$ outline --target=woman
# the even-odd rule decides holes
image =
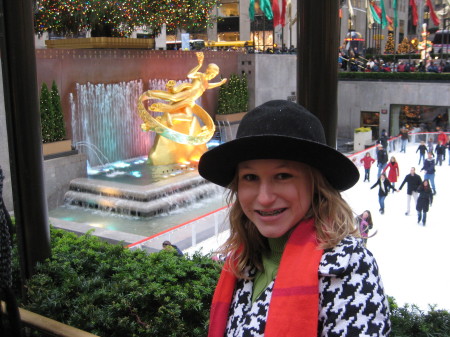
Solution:
[[[386,166],[383,171],[384,174],[389,167],[388,177],[387,175],[387,177],[391,183],[394,188],[395,188],[395,183],[397,182],[399,174],[399,167],[395,157],[393,156],[392,156],[389,162]]]
[[[428,213],[429,209],[429,208],[432,204],[433,200],[433,194],[429,184],[429,182],[426,178],[419,187],[418,190],[419,196],[417,200],[416,209],[418,212],[418,225],[422,221],[423,226],[426,226],[427,211]]]
[[[377,187],[375,186],[379,186],[378,196],[379,196],[380,213],[384,215],[385,203],[385,199],[387,196],[389,192],[389,190],[396,191],[395,189],[386,176],[384,172],[377,181],[370,189]]]
[[[352,211],[338,192],[352,187],[359,179],[358,170],[348,158],[326,144],[323,128],[318,119],[303,107],[291,102],[278,100],[268,102],[250,111],[241,121],[235,140],[223,144],[205,153],[199,163],[199,172],[204,178],[230,189],[230,201],[234,202],[230,211],[230,236],[221,251],[227,256],[214,296],[210,316],[209,337],[236,336],[299,336],[328,336],[337,331],[346,336],[353,334],[387,336],[390,330],[388,306],[374,257],[362,245],[354,225]],[[349,301],[350,297],[359,301]]]
[[[372,165],[375,161],[375,159],[370,156],[372,155],[368,152],[366,152],[365,156],[359,161],[363,164],[365,172],[364,183],[367,179],[368,182],[370,182],[370,170]]]
[[[368,236],[369,230],[373,228],[373,223],[370,211],[366,209],[361,215],[357,216],[356,220],[360,234],[363,239],[364,244],[366,247]]]

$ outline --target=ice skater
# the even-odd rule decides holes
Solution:
[[[410,206],[411,198],[412,196],[414,200],[414,204],[417,204],[417,201],[419,193],[417,191],[422,182],[421,176],[415,173],[415,169],[416,168],[412,167],[409,174],[405,176],[405,177],[399,188],[400,191],[403,187],[406,182],[407,186],[407,208],[405,214],[405,215],[409,215],[410,211]]]
[[[393,156],[392,156],[389,162],[385,167],[383,171],[384,174],[388,168],[389,170],[387,177],[395,189],[395,183],[397,182],[399,174],[399,167],[395,157]]]
[[[379,186],[378,194],[379,200],[380,209],[379,210],[381,214],[384,214],[385,208],[385,200],[388,194],[389,194],[389,190],[396,191],[394,187],[392,185],[389,180],[386,176],[383,172],[380,177],[377,181],[370,189],[377,187],[375,186]]]
[[[429,151],[427,155],[428,156],[424,163],[423,167],[422,167],[421,171],[425,171],[424,180],[428,180],[430,182],[432,190],[433,190],[433,194],[436,194],[435,181],[434,183],[435,175],[435,161],[433,158],[433,154]]]
[[[418,164],[420,165],[420,164],[422,160],[425,161],[425,156],[427,149],[427,148],[424,141],[421,141],[421,142],[416,151],[416,153],[419,152],[419,160]]]
[[[359,161],[364,164],[363,165],[365,171],[364,182],[367,180],[369,183],[370,181],[370,170],[372,165],[375,161],[375,159],[371,157],[371,155],[368,151],[363,158]]]
[[[427,213],[429,211],[429,207],[431,207],[433,200],[433,194],[429,185],[429,183],[427,179],[425,179],[418,189],[419,195],[416,206],[416,209],[418,213],[418,224],[420,224],[421,220],[424,227],[426,225]]]

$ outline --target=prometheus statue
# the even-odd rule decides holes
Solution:
[[[211,138],[216,130],[214,124],[208,113],[194,102],[206,91],[204,90],[215,88],[225,83],[226,79],[213,83],[208,82],[218,75],[219,67],[212,63],[207,66],[205,73],[199,72],[203,64],[204,56],[202,52],[196,52],[198,65],[188,72],[187,77],[191,82],[178,85],[172,80],[167,82],[166,87],[167,91],[161,90],[149,90],[140,96],[138,102],[138,113],[144,122],[140,127],[145,131],[153,131],[157,133],[154,144],[149,154],[149,162],[153,165],[167,165],[177,163],[197,161],[207,149],[206,144]],[[166,100],[168,103],[154,103],[146,107],[145,102],[154,99]],[[161,112],[162,116],[154,117],[150,112]],[[199,122],[199,118],[203,126]]]

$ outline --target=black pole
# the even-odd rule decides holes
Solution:
[[[337,111],[337,61],[339,42],[339,0],[333,0],[319,1],[313,0],[298,1],[298,30],[297,88],[298,102],[318,117],[321,121],[324,127],[328,145],[334,148],[336,147]]]
[[[13,190],[14,213],[16,221],[19,249],[21,260],[21,270],[23,279],[29,278],[33,273],[36,263],[50,257],[50,242],[46,200],[44,187],[41,140],[40,119],[38,104],[38,92],[36,76],[36,65],[33,23],[32,0],[2,0],[0,9],[1,33],[0,42],[7,128],[11,169],[11,179]]]

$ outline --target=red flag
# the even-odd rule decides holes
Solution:
[[[435,26],[439,26],[440,21],[435,12],[433,6],[431,2],[431,0],[427,0],[426,3],[429,8],[430,15],[433,22]]]
[[[286,13],[286,9],[287,5],[286,0],[282,0],[281,16],[281,20],[280,21],[282,26],[284,27],[286,23],[285,21]]]
[[[382,21],[382,12],[381,8],[377,6],[373,1],[372,4],[372,5],[378,15],[381,19]],[[393,19],[387,15],[386,14],[386,18],[390,25],[394,24],[393,23]],[[415,0],[410,0],[413,1]]]
[[[410,5],[412,9],[412,22],[413,26],[417,26],[418,22],[418,15],[417,8],[415,0],[410,0]]]
[[[280,21],[280,12],[278,0],[272,0],[272,4],[273,20],[273,25],[274,27],[278,26],[281,22]]]
[[[285,25],[286,7],[286,0],[282,0],[281,5],[281,9],[280,7],[279,0],[272,0],[273,23],[274,28],[275,27],[281,24],[283,26]]]

